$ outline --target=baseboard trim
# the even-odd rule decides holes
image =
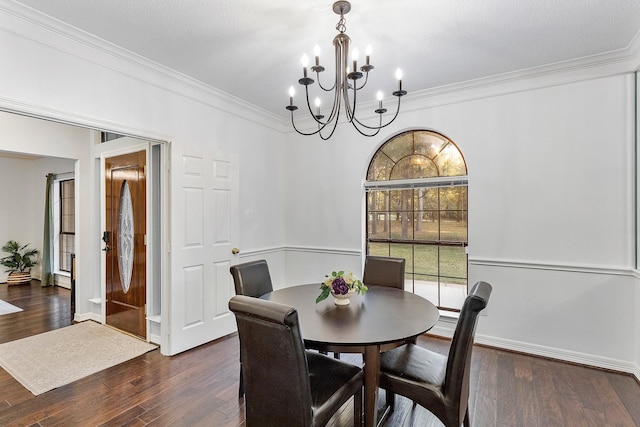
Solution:
[[[87,313],[75,313],[74,315],[74,319],[72,319],[76,322],[82,322],[88,320],[92,320],[101,324],[103,323],[103,320],[101,315],[94,313],[89,312]]]
[[[148,337],[148,341],[151,343],[158,344],[156,345],[161,345],[161,337],[158,335],[153,334],[149,334]]]
[[[555,360],[619,372],[632,374],[640,382],[640,367],[636,364],[627,361],[562,349],[494,337],[480,334],[476,334],[475,339],[476,344],[484,345],[495,348],[538,356]],[[447,328],[445,324],[450,322],[441,319],[436,326],[429,331],[428,334],[451,339],[453,335],[453,328]],[[452,323],[455,328],[455,321]]]

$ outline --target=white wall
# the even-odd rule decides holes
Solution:
[[[31,247],[42,251],[45,186],[47,173],[58,173],[74,171],[75,160],[56,157],[25,156],[21,157],[0,157],[0,182],[2,182],[2,195],[3,201],[0,205],[0,245],[10,240],[15,240],[22,244],[29,243]],[[76,141],[77,145],[86,144],[88,130],[0,112],[0,137],[3,142],[2,149],[27,153],[39,152],[39,147],[43,147],[40,154],[51,155],[54,151],[58,155],[63,154],[75,156],[74,150],[65,150],[64,146]],[[32,269],[33,277],[40,278],[41,265]],[[3,269],[0,273],[0,282],[6,281],[6,274]],[[61,145],[61,150],[48,150],[47,147]]]
[[[618,73],[614,75],[488,96],[482,96],[421,108],[410,105],[383,136],[367,139],[345,126],[329,142],[292,135],[288,145],[287,216],[288,261],[295,259],[296,268],[289,269],[293,281],[307,282],[319,279],[326,272],[330,247],[356,253],[361,249],[363,230],[364,177],[373,152],[392,135],[407,129],[426,128],[441,132],[457,143],[466,159],[469,173],[469,283],[485,279],[495,287],[487,314],[481,321],[478,340],[484,343],[630,371],[637,356],[632,336],[636,336],[637,279],[633,278],[634,258],[634,75]],[[351,262],[344,253],[333,256],[334,269]],[[435,331],[450,334],[452,325],[443,322]],[[312,248],[326,256],[314,255]]]

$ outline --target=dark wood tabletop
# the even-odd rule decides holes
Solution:
[[[316,297],[321,293],[320,284],[297,286],[276,290],[263,296],[262,298],[293,306],[297,309],[303,338],[307,347],[333,350],[341,352],[362,352],[358,347],[351,351],[347,348],[340,350],[340,347],[354,347],[391,344],[411,339],[431,329],[436,323],[439,317],[438,309],[429,301],[417,295],[394,288],[382,286],[371,286],[365,295],[354,295],[348,306],[336,306],[331,296],[319,303],[315,303]]]
[[[298,313],[301,331],[306,347],[311,348],[342,353],[363,353],[365,378],[364,385],[364,427],[374,427],[377,423],[377,410],[376,406],[379,382],[380,352],[402,345],[432,328],[438,320],[439,312],[433,304],[420,296],[395,288],[380,286],[370,286],[365,295],[354,295],[349,305],[343,306],[335,305],[332,296],[316,305],[315,300],[321,291],[320,284],[294,286],[277,290],[264,295],[261,298],[289,305],[295,307]]]

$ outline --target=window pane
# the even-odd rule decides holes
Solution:
[[[415,239],[433,241],[437,241],[439,237],[439,213],[437,209],[438,203],[438,188],[432,189],[415,189],[416,198],[415,227]]]
[[[60,270],[65,271],[71,271],[71,254],[75,252],[74,247],[74,235],[60,235]]]
[[[388,143],[382,147],[381,152],[395,163],[401,159],[412,154],[413,154],[413,132],[407,132],[397,136]]]
[[[61,196],[60,204],[61,208],[60,225],[61,233],[75,233],[75,209],[74,180],[60,181],[60,198]]]
[[[466,251],[464,247],[450,247],[445,246],[440,247],[439,268],[440,276],[448,282],[460,284],[462,283],[466,283],[467,273],[467,262]]]
[[[399,179],[426,178],[435,177],[439,176],[436,164],[428,158],[420,155],[412,155],[399,160],[392,170],[390,179],[395,180]]]
[[[371,255],[376,256],[389,256],[390,249],[389,248],[389,244],[387,243],[380,243],[374,242],[376,243],[370,243],[369,245],[369,249],[368,253]]]
[[[75,221],[75,180],[66,180],[60,182],[60,225],[59,248],[59,264],[58,268],[62,271],[71,271],[71,256],[75,251],[74,245]]]
[[[438,155],[434,160],[437,165],[440,172],[440,176],[455,176],[466,175],[466,165],[462,156],[458,149],[452,144],[447,144],[446,146]]]
[[[414,268],[415,274],[425,280],[437,280],[438,274],[438,246],[420,245],[415,245],[415,264]]]
[[[440,202],[441,208],[440,212],[441,228],[441,233],[440,240],[447,241],[467,242],[467,187],[455,187],[453,188],[444,188],[440,189]]]
[[[440,135],[427,131],[416,131],[414,134],[414,152],[425,155],[430,159],[434,159],[440,152],[449,142],[448,140]]]
[[[394,162],[386,156],[382,155],[376,157],[371,164],[367,176],[367,180],[372,181],[381,181],[388,180],[392,170]]]
[[[381,191],[375,190],[367,193],[368,207],[369,214],[367,227],[369,236],[373,238],[388,238],[390,229],[389,212],[389,200],[388,191]]]

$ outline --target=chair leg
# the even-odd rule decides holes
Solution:
[[[336,359],[340,359],[340,353],[335,353],[334,351],[334,358]]]
[[[388,406],[391,411],[393,411],[395,406],[395,393],[392,392],[388,390],[385,390],[386,406]]]
[[[361,427],[362,425],[363,403],[362,405],[363,399],[362,400],[363,395],[362,388],[354,395],[354,426]]]
[[[242,398],[244,395],[244,389],[243,374],[242,363],[240,363],[240,367],[239,384],[239,398]]]
[[[465,413],[465,416],[463,422],[464,427],[469,427],[471,426],[469,414],[469,411],[468,406]]]

